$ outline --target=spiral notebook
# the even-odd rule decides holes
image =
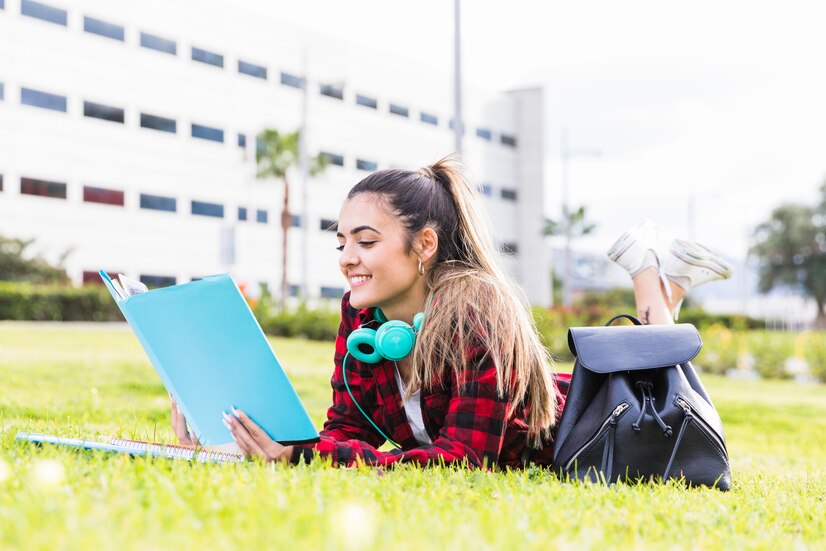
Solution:
[[[96,450],[126,454],[133,456],[144,456],[186,460],[207,463],[243,462],[247,459],[239,453],[214,449],[155,443],[117,438],[103,438],[99,441],[22,432],[16,435],[17,440],[29,442],[40,445],[49,444],[92,450]]]

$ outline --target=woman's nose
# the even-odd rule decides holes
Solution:
[[[354,252],[354,249],[348,245],[344,245],[340,253],[339,259],[339,263],[341,267],[351,266],[357,263],[357,256]]]

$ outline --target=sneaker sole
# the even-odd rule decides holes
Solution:
[[[697,246],[692,243],[680,240],[676,240],[670,249],[670,252],[687,264],[708,269],[717,274],[723,279],[729,279],[732,274],[732,266],[727,262],[712,252]]]
[[[606,253],[610,260],[616,261],[622,257],[625,252],[637,242],[637,235],[640,231],[640,230],[648,225],[653,223],[646,219],[627,231],[621,236],[617,240]]]

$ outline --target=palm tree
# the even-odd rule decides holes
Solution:
[[[256,149],[256,160],[258,168],[257,177],[262,178],[273,177],[281,180],[283,185],[283,201],[281,215],[282,240],[281,281],[280,304],[282,308],[288,291],[287,276],[288,244],[287,234],[292,222],[292,216],[289,209],[289,185],[288,174],[291,169],[300,165],[300,131],[282,133],[274,129],[266,129],[257,136]],[[326,168],[327,162],[326,158],[320,155],[310,159],[309,174],[313,176],[319,174]],[[308,224],[305,219],[302,224]]]

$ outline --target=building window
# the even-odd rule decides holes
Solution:
[[[281,72],[280,77],[280,84],[287,86],[302,89],[303,87],[303,78],[298,76],[283,72]]]
[[[0,0],[0,9],[5,9],[4,0]]]
[[[340,287],[332,287],[322,286],[320,289],[320,293],[322,298],[331,299],[341,299],[344,293],[344,289]]]
[[[63,199],[67,197],[67,183],[50,181],[38,179],[22,177],[20,192],[22,194],[47,197]]]
[[[481,138],[487,141],[491,141],[492,139],[492,133],[490,130],[483,128],[477,128],[476,131],[476,136]]]
[[[290,222],[291,227],[302,227],[302,219],[301,215],[291,215],[291,224]]]
[[[191,133],[192,137],[216,142],[223,143],[224,139],[224,134],[223,130],[219,129],[196,124],[191,124]]]
[[[150,289],[172,286],[176,284],[176,277],[172,276],[165,276],[141,274],[138,279]]]
[[[192,60],[221,68],[224,66],[224,60],[222,55],[212,52],[195,47],[191,47],[191,56]]]
[[[517,145],[517,141],[515,136],[505,134],[501,134],[500,139],[501,143],[506,146],[515,148]]]
[[[299,297],[301,294],[301,285],[291,284],[289,285],[288,286],[288,293],[290,297]]]
[[[357,159],[356,164],[356,168],[360,170],[369,171],[376,171],[378,166],[377,162],[370,161],[361,159]]]
[[[94,118],[120,123],[124,123],[124,109],[105,105],[87,101],[84,101],[84,116]]]
[[[165,211],[172,212],[176,212],[176,199],[172,197],[168,197],[146,194],[140,194],[140,208],[144,209]]]
[[[124,206],[124,192],[122,191],[88,186],[84,186],[83,191],[83,202],[97,203],[120,206]]]
[[[3,190],[3,174],[0,174],[0,192],[4,191]]]
[[[193,200],[191,203],[191,213],[194,215],[222,218],[224,217],[224,206],[220,204],[198,201]]]
[[[517,201],[517,190],[504,188],[500,191],[502,200]]]
[[[241,221],[246,221],[247,219],[247,208],[245,207],[238,207],[238,220]]]
[[[325,96],[340,100],[343,100],[343,90],[342,86],[338,85],[328,84],[320,84],[320,94]]]
[[[479,186],[479,190],[482,195],[487,197],[491,197],[493,193],[492,186],[486,183]]]
[[[503,242],[500,246],[501,251],[505,254],[510,255],[514,255],[518,254],[518,244],[514,242]]]
[[[21,15],[28,16],[67,27],[67,11],[62,9],[56,8],[49,5],[31,0],[21,0]]]
[[[320,230],[325,231],[329,231],[334,232],[338,229],[336,220],[327,219],[321,218],[319,226]]]
[[[356,101],[357,105],[360,105],[369,108],[373,109],[377,109],[377,99],[362,95],[356,95]]]
[[[339,166],[344,166],[344,159],[343,155],[336,154],[328,152],[322,151],[318,154],[326,160],[329,164]]]
[[[2,101],[5,99],[4,94],[4,83],[1,83],[0,81],[0,101]]]
[[[63,112],[67,112],[67,98],[64,96],[53,94],[26,88],[21,88],[21,104],[52,110]]]
[[[389,111],[391,114],[398,115],[404,117],[409,117],[409,109],[406,107],[397,104],[391,103],[389,105]]]
[[[256,222],[264,224],[268,223],[268,211],[266,210],[258,209],[256,212]]]
[[[90,33],[124,42],[124,27],[97,19],[86,16],[84,18],[84,32]]]
[[[438,116],[434,115],[423,112],[420,115],[421,122],[432,125],[438,125]]]
[[[239,133],[238,136],[237,143],[238,147],[242,148],[246,148],[246,135],[242,133]]]
[[[163,38],[158,36],[143,32],[140,32],[140,46],[146,48],[173,55],[177,55],[177,45],[175,41]]]
[[[266,80],[267,78],[267,70],[265,67],[240,60],[238,62],[238,73],[244,74],[258,78]]]
[[[144,128],[152,129],[164,132],[172,133],[176,133],[176,120],[162,117],[143,113],[140,114],[140,126]]]

